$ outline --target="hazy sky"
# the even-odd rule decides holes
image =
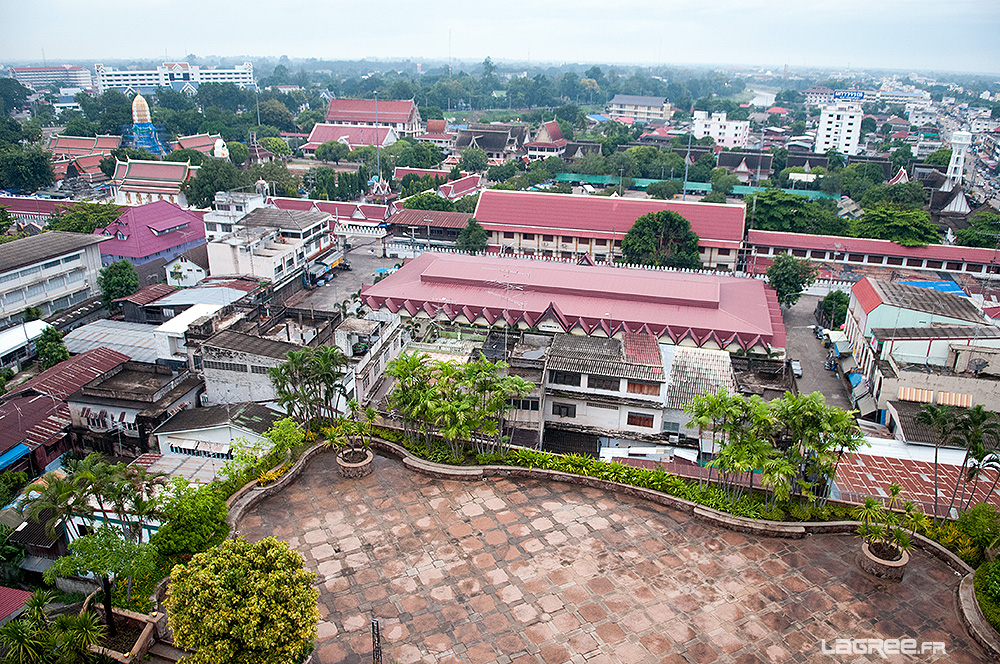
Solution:
[[[503,2],[448,3],[407,0],[94,0],[0,0],[0,62],[47,59],[50,64],[68,59],[103,60],[217,55],[257,55],[345,59],[407,57],[415,60],[448,58],[451,29],[451,55],[457,59],[527,59],[540,62],[670,63],[716,63],[885,68],[1000,72],[1000,3],[996,0],[649,0],[507,0]]]

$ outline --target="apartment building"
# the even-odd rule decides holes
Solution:
[[[695,111],[692,123],[692,133],[696,138],[711,137],[717,145],[726,148],[746,148],[749,136],[750,124],[749,120],[729,120],[725,112],[714,113],[710,114],[706,111]]]
[[[664,121],[669,120],[673,112],[672,106],[665,97],[642,96],[618,94],[608,103],[607,110],[607,116],[615,121],[624,118],[629,118],[636,122],[650,122],[655,120]]]
[[[832,149],[842,154],[851,155],[858,155],[861,132],[860,128],[863,115],[860,105],[840,102],[822,108],[815,142],[814,153],[825,153]]]
[[[126,93],[155,92],[156,88],[162,87],[193,94],[201,83],[232,83],[240,87],[252,88],[256,86],[252,63],[247,62],[230,68],[202,67],[184,62],[164,62],[154,70],[117,69],[100,64],[95,65],[98,92],[102,93],[110,89],[115,89]]]
[[[44,316],[79,303],[99,293],[97,279],[101,265],[100,243],[108,239],[104,236],[53,231],[0,245],[0,328],[21,320],[25,307],[41,307]]]
[[[25,67],[13,67],[8,69],[8,77],[13,78],[20,83],[37,91],[47,88],[54,83],[58,83],[62,87],[74,87],[89,89],[93,87],[93,82],[90,70],[84,67],[69,65],[59,66]]]

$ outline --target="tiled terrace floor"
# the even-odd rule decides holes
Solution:
[[[615,663],[884,661],[878,655],[824,656],[819,641],[840,638],[910,638],[947,643],[946,656],[893,657],[890,661],[981,663],[986,656],[960,622],[956,604],[958,577],[940,562],[916,551],[902,584],[880,584],[859,570],[853,561],[859,542],[849,535],[823,535],[796,541],[751,537],[695,522],[686,515],[613,493],[558,483],[498,480],[473,483],[439,481],[410,472],[397,462],[377,456],[375,474],[361,480],[342,480],[337,474],[332,454],[318,456],[297,481],[247,514],[238,529],[251,540],[274,535],[291,543],[319,575],[321,621],[316,653],[319,664],[370,662],[370,618],[380,618],[386,654],[401,664],[425,663]]]

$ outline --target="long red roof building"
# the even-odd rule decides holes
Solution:
[[[513,326],[584,335],[606,336],[610,332],[647,332],[662,342],[728,350],[785,348],[786,335],[775,293],[761,280],[648,269],[629,269],[548,261],[432,253],[423,253],[380,282],[362,288],[362,301],[373,309],[383,309],[409,317],[445,318],[456,323],[489,326]]]
[[[487,189],[481,193],[474,217],[491,235],[491,245],[506,250],[514,245],[506,240],[513,239],[518,245],[515,250],[529,250],[540,256],[546,250],[551,250],[554,257],[572,258],[576,255],[563,255],[567,250],[574,253],[603,254],[612,252],[605,248],[609,240],[617,245],[639,217],[645,214],[667,210],[677,212],[690,222],[691,230],[698,236],[703,261],[707,266],[735,269],[737,254],[743,239],[746,208],[740,204],[717,204],[671,200],[641,199]],[[558,246],[544,247],[538,237],[551,236]]]

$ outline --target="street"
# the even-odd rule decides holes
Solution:
[[[814,331],[807,326],[817,324],[813,313],[817,304],[822,299],[818,296],[803,295],[795,306],[784,311],[784,320],[788,337],[787,344],[788,358],[800,360],[803,376],[797,379],[798,386],[801,393],[821,392],[826,398],[827,404],[849,409],[850,405],[844,385],[836,372],[825,370],[824,363],[829,351],[814,335]]]
[[[336,277],[323,286],[310,291],[302,290],[287,301],[288,306],[292,306],[321,311],[333,311],[339,309],[340,303],[351,298],[363,285],[373,283],[379,268],[391,268],[400,263],[403,259],[380,258],[381,240],[369,238],[347,237],[352,246],[344,258],[352,265],[351,271],[335,270]]]

